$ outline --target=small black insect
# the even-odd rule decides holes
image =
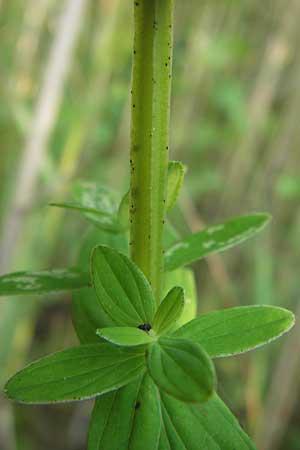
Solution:
[[[150,324],[142,324],[138,326],[138,328],[144,331],[148,331],[147,332],[151,330],[151,328],[152,328]]]

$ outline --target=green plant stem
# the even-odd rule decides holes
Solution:
[[[142,270],[151,284],[157,303],[161,300],[162,277],[163,271],[163,229],[165,214],[169,135],[170,97],[171,89],[172,53],[173,0],[135,0],[134,5],[134,23],[135,27],[133,57],[132,94],[131,151],[130,163],[131,167],[130,240],[132,258]]]

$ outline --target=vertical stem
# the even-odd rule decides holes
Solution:
[[[131,153],[131,188],[130,219],[131,257],[137,263],[149,280],[158,303],[160,302],[163,270],[163,228],[165,217],[165,206],[167,175],[169,136],[170,97],[171,89],[172,47],[173,0],[135,0],[134,5],[134,21],[135,27],[133,57],[132,96]]]

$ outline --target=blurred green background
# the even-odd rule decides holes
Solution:
[[[184,234],[239,214],[257,211],[269,211],[273,216],[272,224],[260,236],[220,256],[213,256],[195,265],[199,295],[199,311],[244,304],[270,304],[283,306],[299,313],[300,184],[299,127],[300,103],[300,0],[187,0],[176,0],[174,62],[171,132],[171,159],[181,159],[189,168],[179,204],[171,216],[172,223]],[[48,207],[49,202],[67,200],[77,179],[93,181],[123,192],[129,184],[129,99],[131,68],[132,18],[132,0],[0,0],[0,137],[0,273],[24,269],[42,269],[74,265],[78,244],[88,225],[74,213]],[[278,342],[249,354],[217,362],[220,394],[256,442],[259,450],[300,450],[299,402],[300,366],[300,334],[297,328]],[[0,381],[2,386],[6,378],[26,362],[78,342],[71,325],[70,295],[57,295],[34,298],[0,299]],[[0,450],[84,450],[90,403],[32,407],[13,404],[0,396]]]

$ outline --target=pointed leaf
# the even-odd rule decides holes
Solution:
[[[91,213],[95,215],[104,216],[108,217],[113,218],[113,215],[110,213],[105,212],[107,211],[102,211],[92,207],[85,206],[79,203],[73,202],[53,202],[48,205],[52,207],[57,207],[61,208],[74,210],[87,213]]]
[[[152,380],[147,374],[145,376],[136,380],[125,387],[111,393],[98,397],[95,403],[90,424],[88,439],[88,450],[101,450],[105,449],[114,450],[128,449],[133,450],[157,450],[161,424],[161,416],[159,398],[157,389]]]
[[[145,345],[153,342],[153,338],[147,332],[137,328],[131,327],[110,327],[106,328],[102,328],[97,330],[96,334],[100,337],[116,345],[125,346],[130,346]]]
[[[215,357],[226,356],[234,354],[242,353],[270,342],[289,330],[293,326],[295,319],[293,314],[289,311],[283,308],[268,306],[245,306],[210,312],[202,315],[194,319],[176,331],[173,335],[179,338],[189,339],[194,342],[200,343],[211,357]]]
[[[153,319],[155,308],[155,301],[149,283],[146,278],[140,270],[129,258],[113,249],[105,246],[98,246],[93,251],[91,261],[91,266],[93,283],[99,300],[103,308],[116,324],[120,326],[130,326],[137,327],[142,324],[151,324]]]
[[[186,171],[186,167],[182,163],[178,161],[170,161],[168,165],[168,171],[167,190],[167,194],[166,211],[170,211],[176,202],[183,184],[184,176]]]
[[[78,400],[93,397],[118,388],[127,384],[143,372],[145,365],[143,352],[139,348],[131,349],[118,347],[108,343],[101,343],[97,344],[83,345],[52,354],[32,363],[16,374],[8,381],[5,387],[5,392],[10,398],[27,403],[47,403]]]
[[[167,392],[171,395],[186,402],[200,403],[208,400],[214,392],[215,382],[215,376],[214,367],[210,359],[200,345],[183,339],[164,337],[150,347],[147,357],[147,365],[150,374],[159,388]]]
[[[81,183],[76,186],[75,191],[75,201],[59,202],[53,202],[49,205],[80,211],[86,219],[101,229],[115,233],[123,232],[123,226],[119,223],[117,215],[117,203],[112,192],[104,188],[91,183]]]
[[[153,329],[156,334],[160,335],[165,333],[176,326],[176,323],[180,317],[183,311],[184,307],[184,292],[182,288],[178,286],[174,286],[168,293],[159,306],[154,318],[153,325]]]
[[[269,214],[260,213],[250,215],[242,216],[228,220],[222,224],[216,225],[194,234],[190,235],[174,244],[165,252],[165,270],[172,270],[200,259],[212,253],[223,251],[246,240],[254,235],[259,231],[269,222],[270,218]]]
[[[8,296],[41,294],[54,292],[65,291],[82,288],[90,285],[90,278],[88,272],[81,272],[80,270],[71,268],[72,269],[60,269],[45,271],[24,271],[7,274],[0,277],[0,295]]]
[[[256,450],[255,446],[240,426],[236,419],[216,394],[209,400],[202,404],[190,404],[179,401],[163,392],[161,392],[161,399],[163,422],[160,450],[248,450]]]

